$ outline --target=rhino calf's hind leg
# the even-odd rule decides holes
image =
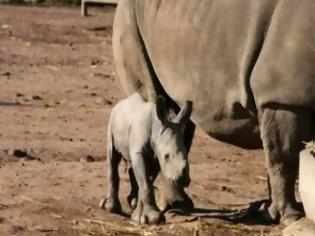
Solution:
[[[136,208],[137,204],[138,188],[139,190],[138,185],[136,181],[132,167],[129,167],[128,171],[130,184],[131,185],[131,189],[130,193],[127,197],[127,201],[131,209],[134,210]]]
[[[266,158],[270,184],[270,188],[271,204],[268,209],[268,215],[269,219],[277,222],[280,218],[283,223],[287,225],[303,216],[302,210],[297,203],[295,196],[295,184],[297,177],[299,162],[299,152],[303,146],[302,141],[306,141],[311,138],[311,112],[303,109],[299,109],[295,108],[290,110],[286,109],[271,109],[267,108],[263,110],[261,118],[261,134]]]
[[[119,200],[119,176],[118,167],[120,162],[122,158],[121,154],[117,151],[113,145],[112,139],[110,131],[109,132],[108,136],[107,149],[107,169],[108,167],[107,174],[108,174],[107,179],[107,183],[108,193],[106,198],[101,201],[100,206],[102,208],[103,208],[112,213],[121,213],[121,204]]]

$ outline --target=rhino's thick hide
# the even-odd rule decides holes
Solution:
[[[214,137],[228,141],[242,138],[250,139],[252,134],[258,135],[257,122],[257,110],[274,103],[283,105],[308,107],[315,109],[315,0],[159,0],[136,0],[135,4],[137,24],[143,43],[158,79],[169,96],[181,106],[188,99],[194,101],[193,121]]]

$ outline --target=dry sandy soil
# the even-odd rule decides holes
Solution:
[[[243,150],[211,139],[198,130],[195,137],[190,157],[192,183],[187,190],[199,211],[186,216],[178,216],[168,215],[167,224],[159,226],[146,226],[140,227],[129,220],[130,213],[126,201],[129,187],[123,164],[121,168],[121,197],[126,216],[112,215],[98,208],[98,203],[106,192],[105,176],[106,125],[112,106],[124,96],[118,80],[115,75],[111,49],[111,37],[114,8],[105,8],[91,11],[92,17],[80,18],[80,8],[0,6],[0,177],[0,235],[27,235],[31,236],[44,235],[185,235],[245,236],[254,235],[279,235],[280,230],[279,226],[265,226],[254,216],[241,218],[242,209],[247,209],[249,202],[267,197],[264,158],[261,150],[251,151]],[[95,162],[86,162],[86,156],[92,156]]]

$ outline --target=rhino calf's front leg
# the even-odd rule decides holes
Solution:
[[[128,170],[129,177],[131,188],[130,194],[128,195],[127,200],[131,209],[133,210],[136,208],[138,200],[138,192],[139,190],[136,178],[135,177],[133,169],[130,167]],[[153,184],[160,171],[160,169],[159,164],[157,160],[153,160],[153,157],[149,155],[148,158],[151,158],[149,162],[150,163],[146,162],[146,169],[150,183]]]
[[[131,156],[132,160],[132,166],[134,173],[135,177],[139,187],[138,198],[137,206],[132,215],[132,219],[136,221],[141,224],[158,224],[166,220],[164,216],[157,207],[154,192],[154,188],[152,182],[149,180],[148,173],[146,173],[146,168],[143,155],[141,153],[137,153]]]

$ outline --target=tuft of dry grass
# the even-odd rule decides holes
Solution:
[[[81,236],[118,236],[122,235],[127,236],[154,236],[163,235],[172,236],[179,235],[184,236],[203,235],[218,236],[216,235],[227,236],[281,236],[281,230],[277,228],[271,231],[266,231],[254,229],[248,226],[240,224],[235,225],[225,224],[211,224],[203,221],[199,219],[194,222],[185,223],[167,224],[160,226],[140,226],[136,224],[124,224],[104,221],[91,219],[86,219],[79,222],[76,222],[73,227],[77,234]]]

